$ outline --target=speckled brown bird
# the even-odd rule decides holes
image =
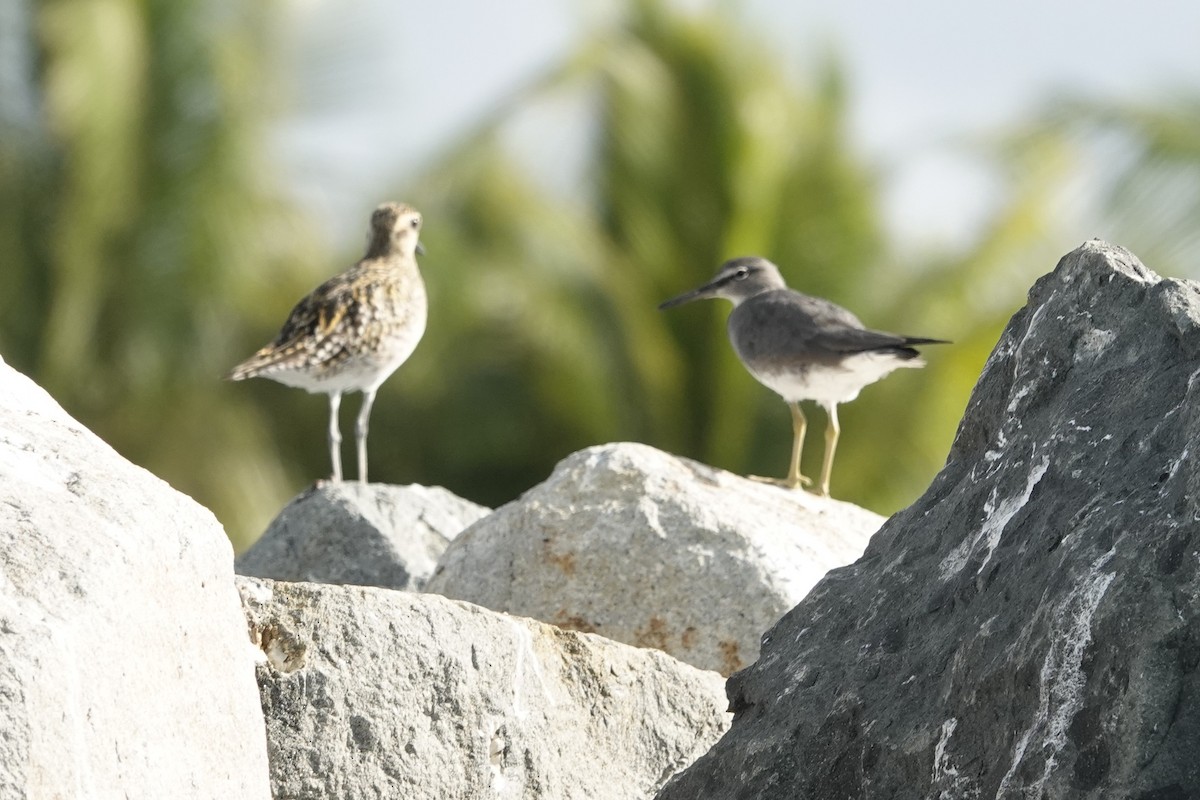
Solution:
[[[412,354],[425,329],[427,316],[427,293],[414,255],[424,252],[418,240],[422,221],[419,211],[403,203],[388,202],[379,206],[372,215],[369,244],[365,256],[351,268],[320,285],[295,306],[276,339],[230,371],[229,380],[263,377],[313,393],[328,393],[331,402],[328,436],[333,482],[342,480],[338,411],[343,392],[362,391],[364,396],[355,429],[360,482],[368,480],[366,443],[371,409],[379,386]]]

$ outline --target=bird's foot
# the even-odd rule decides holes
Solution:
[[[793,478],[774,478],[752,475],[747,475],[748,478],[756,482],[764,483],[788,489],[799,489],[812,484],[812,480],[802,475],[798,475]]]

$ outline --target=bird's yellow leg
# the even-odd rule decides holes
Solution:
[[[800,473],[800,466],[803,447],[807,426],[807,420],[798,402],[793,402],[788,404],[792,414],[794,438],[790,464],[788,473],[785,479],[766,478],[758,476],[748,476],[753,480],[769,483],[791,489],[795,489],[811,484],[811,480]]]
[[[785,482],[788,488],[798,488],[804,485],[811,484],[811,480],[800,473],[801,458],[807,426],[807,420],[798,402],[789,403],[793,421],[794,442],[788,475]]]
[[[817,492],[820,496],[828,497],[830,493],[829,489],[832,467],[840,432],[840,427],[837,414],[836,404],[831,404],[827,407],[828,419],[825,435],[826,442],[821,476]]]

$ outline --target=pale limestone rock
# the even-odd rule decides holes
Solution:
[[[420,590],[449,542],[465,527],[489,513],[489,509],[458,497],[441,487],[324,482],[294,498],[271,523],[261,538],[236,560],[238,574],[281,580],[380,586],[386,588]]]
[[[252,630],[264,653],[258,672],[270,746],[274,797],[305,798],[440,800],[447,798],[622,800],[650,797],[669,777],[709,748],[728,726],[721,676],[682,664],[661,653],[632,647],[431,595],[372,588],[238,579]]]
[[[828,570],[855,561],[883,518],[850,504],[756,482],[639,444],[621,443],[588,448],[564,459],[546,481],[464,531],[448,546],[425,590],[639,646],[657,648],[698,667],[728,674],[755,661],[761,634],[803,597]]]
[[[221,527],[208,511],[126,460],[68,416],[44,391],[0,361],[0,798],[269,798],[264,722],[254,682],[254,658],[233,582],[233,553]]]

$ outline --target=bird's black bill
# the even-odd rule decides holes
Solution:
[[[659,310],[664,310],[684,304],[699,299],[706,299],[714,296],[712,292],[720,287],[716,281],[705,285],[662,302],[658,307]]]
[[[419,255],[425,255],[426,251],[422,243],[418,241],[418,242],[415,248],[415,252]]]
[[[667,300],[658,305],[658,310],[664,310],[681,305],[696,299],[700,296],[698,291],[691,291]]]
[[[953,341],[932,338],[904,336],[904,344],[908,346],[917,345],[951,344],[953,344]]]

